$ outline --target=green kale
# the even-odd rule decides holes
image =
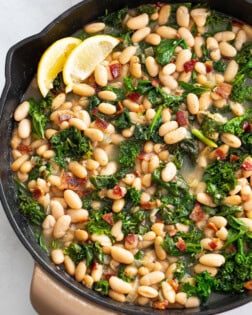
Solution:
[[[143,4],[145,5],[139,5],[141,6],[137,7],[137,11],[139,14],[146,13],[149,15],[153,14],[153,13],[157,12],[157,6],[154,4],[145,4],[147,5]]]
[[[33,225],[40,226],[44,220],[46,216],[46,215],[43,208],[38,202],[33,199],[29,192],[24,184],[19,181],[19,180],[15,179],[17,186],[18,184],[18,189],[19,207],[21,212]]]
[[[227,67],[227,65],[228,63],[223,60],[218,60],[220,61],[214,61],[213,64],[213,69],[218,72],[223,73],[224,73]]]
[[[246,65],[251,59],[252,58],[251,55],[252,43],[251,41],[243,45],[242,49],[238,52],[235,58],[240,67],[242,67]]]
[[[171,59],[174,55],[176,47],[179,46],[180,46],[185,49],[187,46],[186,42],[182,39],[168,39],[166,40],[162,40],[159,45],[154,48],[155,59],[159,64],[163,66],[169,63]]]
[[[63,92],[65,88],[65,84],[64,84],[62,72],[61,71],[53,81],[53,85],[52,92],[53,94],[57,94]]]
[[[123,21],[125,17],[128,12],[128,7],[125,7],[121,9],[110,13],[109,14],[109,10],[106,10],[105,15],[101,18],[102,22],[103,22],[108,26],[119,29],[122,29],[123,25],[122,26],[122,21]]]
[[[142,260],[144,256],[144,252],[140,250],[134,255],[134,259],[138,261],[141,261]]]
[[[232,28],[232,18],[221,13],[216,11],[212,10],[208,16],[205,25],[207,29],[207,32],[203,35],[206,37],[212,36],[218,32],[220,32],[230,30],[231,32]]]
[[[206,192],[210,194],[213,198],[213,202],[218,205],[221,204],[222,200],[227,196],[230,190],[234,189],[237,181],[235,175],[234,165],[231,163],[226,161],[216,160],[210,164],[206,167],[203,177],[203,181],[207,184]]]
[[[172,145],[169,145],[169,151],[174,157],[174,162],[179,170],[183,166],[184,158],[187,157],[194,166],[198,155],[199,149],[197,141],[191,138],[187,138],[182,141]]]
[[[45,239],[42,233],[40,232],[37,238],[38,239],[38,243],[41,248],[48,254],[49,254],[49,250],[46,243]]]
[[[72,242],[69,246],[64,249],[64,254],[69,256],[74,262],[76,265],[83,260],[85,260],[87,267],[90,268],[94,262],[103,264],[104,262],[104,254],[102,250],[102,247],[96,242],[91,244],[75,243]]]
[[[48,162],[43,162],[42,158],[38,156],[34,156],[33,159],[35,165],[29,173],[29,176],[28,181],[35,180],[40,177],[42,178],[46,178],[51,175],[52,169],[52,165]]]
[[[93,286],[94,290],[98,292],[102,295],[107,296],[109,291],[109,282],[106,280],[102,279],[97,282],[95,282]]]
[[[103,215],[109,212],[109,210],[107,210],[106,208],[101,211],[102,210],[92,210],[88,213],[90,213],[90,218],[86,225],[86,227],[87,231],[91,234],[97,234],[101,235],[104,234],[112,238],[111,231],[111,225],[108,223],[103,219]]]
[[[179,81],[179,86],[183,88],[184,90],[183,94],[184,98],[190,93],[193,93],[197,95],[201,95],[203,93],[212,90],[208,87],[203,86],[196,84],[190,84],[183,81]]]
[[[134,279],[131,277],[126,275],[125,272],[125,268],[127,265],[120,264],[118,271],[118,277],[124,281],[126,282],[130,282]]]
[[[137,234],[142,235],[149,231],[150,229],[149,225],[148,224],[148,219],[149,215],[147,211],[141,210],[131,213],[130,211],[124,210],[116,215],[116,219],[118,220],[122,220],[122,228],[123,232],[125,235],[132,234]],[[127,209],[127,204],[125,208]]]
[[[101,102],[101,100],[95,95],[91,97],[89,97],[88,109],[87,107],[87,109],[92,119],[96,119],[97,116],[100,117],[100,114],[97,108],[98,106]]]
[[[211,293],[215,288],[216,284],[216,279],[212,276],[206,271],[203,271],[194,277],[195,283],[195,285],[192,285],[192,284],[188,282],[183,284],[183,285],[180,290],[186,293],[188,297],[193,296],[197,296],[202,302],[206,302],[208,298]]]
[[[39,100],[32,99],[34,98],[29,99],[30,108],[29,109],[29,116],[31,119],[32,127],[32,131],[36,137],[40,138],[44,138],[45,134],[45,128],[47,124],[49,121],[49,116],[51,112],[52,96],[53,95],[49,94],[44,98]]]
[[[126,141],[122,141],[119,146],[119,163],[124,166],[129,167],[134,167],[136,158],[141,151],[141,147],[138,142],[136,142],[129,140],[124,140]]]
[[[224,126],[223,131],[226,132],[233,134],[239,137],[243,134],[245,130],[244,131],[243,125],[245,122],[250,123],[252,122],[252,110],[250,109],[246,111],[244,115],[237,117],[233,118],[226,122]]]
[[[234,206],[228,205],[221,205],[218,210],[218,215],[221,216],[228,217],[226,216],[235,215],[241,213],[243,212],[241,211],[243,211],[241,206],[232,205]]]
[[[138,205],[140,203],[141,191],[140,191],[133,187],[127,187],[127,193],[125,197],[127,199],[135,205]]]
[[[200,128],[203,133],[206,137],[210,137],[214,135],[216,133],[222,132],[223,128],[223,124],[216,120],[206,115],[202,115],[202,120]]]
[[[123,112],[113,120],[113,124],[117,129],[121,131],[123,129],[124,129],[128,128],[132,126],[132,123],[129,114],[129,110],[126,108],[124,108]]]
[[[65,168],[66,164],[66,159],[80,160],[89,157],[92,151],[92,147],[89,139],[84,136],[76,127],[69,127],[71,128],[60,131],[49,139],[53,150],[55,151],[56,155],[53,159],[54,162],[63,168]]]
[[[228,237],[224,245],[224,247],[226,247],[231,244],[233,243],[242,237],[247,233],[249,229],[247,225],[237,218],[231,215],[230,215],[226,218],[228,218],[228,223],[229,227],[228,232]]]
[[[95,186],[95,188],[99,190],[103,189],[107,189],[112,188],[116,185],[117,181],[117,180],[116,176],[112,175],[94,175],[96,176],[91,176],[90,179],[91,183]]]
[[[121,101],[125,98],[125,94],[123,89],[114,87],[112,86],[106,86],[104,89],[104,90],[109,91],[111,91],[115,93],[117,97],[118,98],[114,101],[116,102]]]
[[[174,277],[180,282],[182,280],[186,273],[186,264],[184,260],[178,260],[176,263],[176,269],[174,273]]]

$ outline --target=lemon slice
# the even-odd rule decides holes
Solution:
[[[53,81],[62,70],[66,60],[72,50],[78,45],[82,42],[80,39],[72,37],[67,37],[60,39],[55,42],[46,49],[41,58],[38,65],[37,74],[37,81],[41,94],[45,97],[49,91],[53,86]]]
[[[65,63],[63,70],[63,79],[66,86],[66,92],[71,92],[72,88],[75,83],[79,83],[89,77],[94,70],[96,66],[106,58],[111,52],[115,46],[119,44],[120,40],[116,38],[109,35],[96,35],[86,39],[71,52]]]

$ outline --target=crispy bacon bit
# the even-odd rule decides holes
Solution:
[[[109,280],[112,276],[115,276],[115,273],[109,273],[104,275],[105,280]]]
[[[185,251],[186,249],[186,244],[184,240],[180,237],[179,236],[178,241],[176,244],[176,247],[181,251]]]
[[[155,6],[159,8],[161,8],[163,5],[163,3],[158,1],[159,2],[156,2]]]
[[[151,83],[153,87],[158,87],[159,85],[159,83],[157,79],[151,79]]]
[[[179,125],[182,126],[187,126],[189,123],[187,115],[187,112],[185,111],[181,111],[183,110],[179,111],[176,114],[176,119]]]
[[[211,222],[207,224],[207,228],[214,230],[216,233],[218,230],[218,229],[214,223]]]
[[[102,215],[102,219],[108,223],[108,224],[113,225],[114,223],[113,217],[113,213],[111,211],[110,213],[106,213]]]
[[[215,155],[218,160],[220,160],[224,161],[226,158],[226,153],[221,149],[219,148],[215,150]]]
[[[143,160],[148,161],[154,156],[157,155],[153,152],[149,153],[146,153],[143,151],[139,153],[137,157],[139,160]]]
[[[113,190],[113,194],[117,195],[121,197],[123,197],[124,193],[123,195],[123,191],[121,187],[117,185],[115,186],[114,186]]]
[[[84,185],[86,184],[87,180],[86,178],[82,179],[74,176],[69,173],[63,173],[61,177],[62,188],[65,189],[70,189],[75,191],[82,190]]]
[[[242,129],[246,132],[252,132],[252,124],[246,121],[244,121],[242,125]]]
[[[248,290],[252,290],[252,280],[247,281],[244,285],[244,289],[245,288]]]
[[[128,97],[131,101],[135,102],[138,102],[141,96],[141,94],[137,92],[132,92],[127,94],[127,99]]]
[[[155,208],[157,206],[156,201],[151,201],[147,202],[141,202],[141,208],[146,210],[150,210]]]
[[[215,240],[211,240],[213,241],[209,242],[209,247],[214,250],[217,248],[217,244]]]
[[[107,129],[107,128],[109,124],[108,122],[98,117],[97,117],[95,121],[95,125],[100,129],[104,129],[103,130]]]
[[[126,242],[131,245],[135,243],[137,240],[137,236],[134,234],[128,234],[125,238],[125,242]]]
[[[70,114],[66,113],[64,114],[60,114],[58,117],[58,119],[60,123],[66,121],[68,121],[72,118],[74,117]]]
[[[179,285],[177,280],[175,279],[169,279],[167,282],[171,285],[175,292],[177,292],[179,288]]]
[[[241,28],[242,27],[244,26],[244,23],[237,20],[232,20],[232,26],[236,26]]]
[[[111,74],[113,78],[114,79],[118,78],[120,76],[121,68],[120,64],[118,62],[116,63],[110,64],[109,66]]]
[[[205,214],[199,203],[196,203],[189,217],[192,221],[197,222],[199,222],[203,220],[205,216]]]
[[[93,261],[91,268],[92,272],[93,271],[98,269],[98,263],[94,262]]]
[[[23,154],[28,154],[28,155],[32,153],[32,149],[27,145],[21,143],[21,145],[20,143],[17,147],[17,150],[21,152]]]
[[[191,60],[184,63],[184,71],[187,73],[193,70],[195,65],[198,61],[198,59],[194,58],[196,59],[191,59]]]
[[[118,101],[117,105],[119,108],[115,114],[118,115],[122,114],[124,110],[122,103],[119,101]]]
[[[36,200],[40,198],[42,195],[42,193],[40,189],[39,188],[35,188],[32,192],[32,198],[36,199]]]
[[[233,155],[230,155],[230,162],[233,163],[239,160],[239,156],[235,155],[231,154]]]
[[[213,68],[211,64],[207,63],[205,64],[206,68],[206,72],[208,73],[212,72]]]
[[[93,116],[96,116],[99,112],[98,108],[94,108],[91,113]]]
[[[167,300],[163,300],[161,301],[155,301],[153,302],[153,306],[155,309],[164,310],[168,308],[169,302]]]
[[[252,171],[252,160],[250,158],[246,158],[243,162],[241,166],[242,169],[246,171]]]
[[[221,83],[215,88],[214,92],[221,96],[222,98],[227,99],[231,93],[232,89],[232,85],[231,85],[227,83]]]

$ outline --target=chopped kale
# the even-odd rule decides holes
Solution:
[[[175,50],[177,46],[180,46],[185,49],[186,48],[187,48],[186,42],[182,39],[169,39],[165,40],[162,40],[159,45],[155,47],[154,51],[155,55],[155,60],[160,64],[163,66],[169,63],[171,59],[174,55]]]
[[[223,73],[225,72],[226,68],[228,63],[227,62],[223,60],[218,60],[220,61],[214,61],[213,64],[213,69],[218,72]]]
[[[125,272],[125,268],[127,265],[120,264],[118,271],[118,277],[122,279],[122,280],[126,282],[130,282],[134,279],[131,277],[126,275]]]
[[[184,92],[183,91],[184,97],[188,94],[191,93],[193,93],[197,95],[201,95],[203,93],[212,90],[208,87],[203,86],[196,84],[190,84],[183,81],[179,81],[179,86],[183,88]]]
[[[93,287],[95,291],[99,292],[102,295],[107,296],[109,291],[109,282],[107,280],[103,279],[96,282],[95,282]]]
[[[96,176],[91,176],[90,179],[91,183],[95,186],[95,188],[99,190],[103,189],[107,189],[112,188],[116,185],[117,181],[117,178],[113,175],[94,175]]]
[[[124,140],[126,141],[122,141],[119,146],[119,163],[124,166],[129,167],[134,167],[136,158],[140,152],[141,151],[141,147],[138,142],[136,142],[129,140]]]
[[[35,165],[29,173],[29,176],[28,181],[35,180],[40,177],[45,178],[46,178],[51,175],[52,169],[52,165],[48,162],[43,162],[42,158],[38,156],[35,156],[32,158]]]
[[[214,135],[216,133],[222,132],[223,128],[223,124],[216,120],[206,115],[202,115],[202,120],[200,128],[203,133],[206,137],[210,137]]]
[[[125,129],[131,127],[132,125],[132,123],[129,114],[129,110],[126,108],[124,108],[123,112],[117,116],[113,122],[114,126],[119,130]]]
[[[232,21],[231,17],[229,17],[221,13],[214,10],[211,10],[210,13],[207,18],[206,23],[205,25],[207,29],[207,33],[204,34],[205,38],[206,37],[212,36],[218,32],[232,30]]]
[[[125,235],[132,234],[137,234],[142,235],[149,231],[150,229],[149,225],[148,220],[149,215],[147,211],[141,210],[131,213],[130,211],[124,210],[116,215],[117,220],[122,220],[122,228],[123,232]],[[127,207],[128,206],[124,207],[127,208]]]

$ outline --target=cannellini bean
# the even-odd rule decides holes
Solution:
[[[211,196],[206,193],[202,192],[198,192],[196,197],[197,201],[199,201],[201,203],[210,207],[216,207],[216,206],[213,202]]]
[[[103,91],[98,92],[98,97],[102,99],[102,100],[111,101],[115,101],[117,99],[117,95],[112,91],[103,90]]]
[[[11,165],[11,167],[12,171],[17,172],[19,170],[23,163],[29,159],[29,155],[25,154],[23,155],[22,155],[14,161]]]
[[[84,130],[84,135],[89,138],[92,140],[90,141],[96,141],[100,142],[103,141],[104,137],[104,135],[102,131],[98,129],[94,128],[88,128]]]
[[[14,113],[14,119],[19,122],[26,118],[28,116],[30,107],[30,103],[27,101],[25,101],[20,104],[19,104]]]
[[[237,52],[235,48],[236,47],[234,47],[230,44],[226,42],[220,42],[219,44],[219,48],[221,53],[224,57],[228,57],[230,58],[235,57]]]
[[[174,63],[170,63],[166,65],[165,65],[162,70],[162,73],[165,75],[169,75],[173,74],[176,70],[176,65]]]
[[[200,301],[198,297],[192,296],[188,298],[185,304],[185,307],[188,308],[194,308],[199,306],[200,305]]]
[[[68,165],[69,170],[77,177],[82,179],[87,177],[87,171],[85,167],[78,162],[76,161],[71,161]]]
[[[141,78],[142,74],[141,65],[138,57],[136,56],[132,56],[130,60],[130,67],[129,69],[132,76],[138,79]]]
[[[162,37],[162,38],[167,39],[172,39],[176,38],[177,34],[177,30],[171,27],[167,26],[161,26],[156,29],[156,33]]]
[[[178,292],[176,295],[175,300],[176,302],[182,305],[186,305],[185,304],[187,300],[187,294],[184,292]]]
[[[200,106],[199,104],[199,100],[196,94],[192,93],[189,93],[187,96],[187,105],[188,109],[191,114],[196,115],[199,111]]]
[[[116,213],[121,212],[124,207],[125,203],[125,199],[121,198],[121,199],[114,200],[112,206],[112,211]]]
[[[117,110],[115,105],[109,104],[111,103],[105,103],[103,102],[99,104],[98,107],[99,111],[106,115],[111,115],[115,114]]]
[[[94,158],[99,164],[103,166],[107,165],[108,161],[108,156],[106,152],[106,151],[101,148],[97,148],[99,147],[95,148],[94,152],[93,153]]]
[[[235,60],[231,60],[228,65],[224,73],[224,78],[225,82],[232,82],[234,79],[237,73],[238,73],[239,67],[236,61]]]
[[[134,43],[138,43],[146,38],[151,32],[151,31],[150,27],[145,27],[140,29],[139,29],[135,31],[131,37],[132,42]]]
[[[72,126],[73,126],[82,131],[86,129],[87,127],[84,121],[78,118],[71,118],[69,121],[69,125]]]
[[[86,263],[84,261],[80,261],[82,262],[79,262],[75,270],[75,278],[77,282],[79,282],[83,281],[84,277],[86,273],[86,268],[87,270]]]
[[[68,215],[63,215],[57,220],[54,226],[53,233],[53,237],[57,239],[62,238],[66,233],[70,225],[71,221],[71,217]]]
[[[108,79],[108,73],[106,67],[101,64],[98,64],[95,69],[94,73],[95,81],[99,86],[103,87],[107,85]]]
[[[129,251],[123,248],[116,246],[112,246],[111,249],[111,255],[113,259],[121,263],[126,264],[130,264],[134,261],[134,257],[132,253]]]
[[[219,45],[217,41],[214,37],[208,37],[206,41],[206,45],[208,50],[213,51],[219,49]]]
[[[118,241],[118,242],[123,240],[124,236],[123,232],[122,231],[122,221],[120,220],[116,222],[111,229],[111,233],[114,238],[115,236],[116,241]]]
[[[77,241],[83,242],[87,240],[88,239],[88,235],[87,231],[79,229],[78,229],[74,231],[74,235]]]
[[[160,9],[158,17],[158,23],[159,25],[166,24],[170,16],[171,10],[171,6],[169,5],[163,5]]]
[[[109,290],[108,294],[110,298],[112,298],[114,300],[122,303],[126,301],[126,298],[124,294],[121,294],[113,290]]]
[[[164,141],[168,144],[173,144],[181,141],[186,138],[187,134],[187,129],[184,127],[180,127],[176,129],[167,133],[164,137]]]
[[[149,286],[154,285],[152,284],[160,283],[165,277],[164,273],[159,271],[154,271],[147,274],[140,279],[140,285]]]
[[[158,291],[155,289],[151,287],[147,286],[139,286],[137,290],[138,294],[144,297],[150,298],[154,298],[158,296]]]
[[[89,215],[87,210],[85,209],[79,209],[77,210],[75,209],[71,209],[67,211],[67,216],[68,214],[71,218],[71,223],[79,223],[88,221],[88,217]]]
[[[87,33],[91,34],[99,32],[101,32],[103,29],[104,31],[105,25],[106,27],[105,23],[101,22],[97,22],[93,23],[85,25],[84,30]]]
[[[241,196],[237,195],[231,195],[233,196],[229,196],[225,197],[223,201],[222,202],[223,204],[228,205],[240,205],[242,202]]]
[[[221,138],[222,141],[229,146],[233,148],[239,148],[241,145],[241,140],[236,136],[230,133],[222,133]]]
[[[210,253],[212,254],[205,254],[200,257],[199,262],[203,265],[205,265],[211,267],[219,267],[225,263],[225,259],[223,255],[219,254],[215,254]]]
[[[86,287],[91,288],[92,288],[94,282],[93,278],[89,275],[86,274],[84,277],[83,281],[82,282]]]
[[[82,207],[82,203],[81,199],[77,193],[71,190],[68,189],[64,191],[64,198],[69,207],[73,209],[80,209]]]
[[[56,200],[51,200],[50,202],[50,206],[51,212],[55,219],[58,220],[58,218],[59,218],[64,215],[64,208],[60,202]]]
[[[109,161],[111,162],[107,162],[109,163],[101,170],[100,175],[112,175],[116,173],[117,169],[117,163],[114,161]]]
[[[184,69],[184,64],[189,61],[191,60],[192,54],[191,50],[189,49],[185,49],[181,50],[178,54],[176,61],[176,69],[178,72],[182,72]]]
[[[73,87],[73,92],[78,95],[83,96],[89,97],[94,95],[95,93],[95,89],[89,85],[84,83],[80,83],[78,84],[74,84]]]
[[[226,240],[228,236],[228,232],[226,228],[225,227],[221,227],[216,233],[216,236],[222,240],[223,241],[225,241]]]
[[[61,93],[59,94],[54,98],[52,102],[52,106],[53,110],[55,110],[61,106],[66,100],[66,95],[65,93]]]
[[[206,9],[204,8],[198,8],[196,9],[192,9],[190,13],[194,21],[198,27],[203,27],[205,25],[207,16],[208,14]]]
[[[21,165],[20,170],[20,172],[24,174],[28,173],[32,170],[33,166],[34,165],[30,162],[32,161],[26,161]]]
[[[111,246],[112,244],[110,239],[107,235],[101,234],[92,234],[91,239],[93,242],[97,242],[102,246]]]
[[[160,35],[159,35],[155,33],[151,33],[149,34],[145,37],[145,41],[150,44],[156,46],[160,44],[161,40],[161,39]]]
[[[50,229],[54,227],[56,222],[55,218],[51,215],[47,215],[42,224],[42,228],[45,230]]]
[[[136,46],[129,46],[125,48],[122,52],[119,58],[119,62],[124,65],[125,64],[129,62],[132,56],[134,56],[136,52],[137,48]]]
[[[198,274],[205,271],[209,272],[213,277],[216,276],[218,270],[216,269],[218,268],[206,266],[201,264],[196,264],[194,267],[194,271],[197,275]]]
[[[54,264],[59,265],[63,263],[64,261],[64,255],[62,250],[60,249],[55,249],[51,251],[51,257]]]
[[[175,164],[172,162],[168,162],[164,168],[162,169],[161,173],[161,177],[164,182],[168,182],[172,180],[176,175],[177,171]]]
[[[174,290],[170,284],[168,282],[164,281],[161,283],[162,293],[164,297],[168,302],[172,304],[175,303],[176,298],[176,294]]]
[[[164,86],[169,88],[170,90],[174,90],[178,87],[178,83],[176,79],[175,80],[173,76],[164,74],[161,70],[159,73],[159,78],[161,82]]]
[[[178,29],[178,33],[182,39],[184,39],[186,43],[189,47],[193,47],[194,45],[194,37],[190,31],[185,27],[181,27]]]
[[[235,44],[235,47],[238,51],[242,48],[243,44],[247,41],[247,37],[246,32],[242,29],[240,29],[237,34],[236,37],[235,42],[234,46]]]
[[[203,46],[205,42],[203,37],[197,36],[194,39],[194,51],[198,58],[201,58],[203,54],[202,51],[202,44]]]
[[[219,32],[214,35],[214,37],[218,42],[225,41],[230,41],[234,39],[235,37],[235,33],[231,31],[222,31],[224,32]]]
[[[155,239],[154,244],[155,252],[157,257],[162,261],[166,259],[167,257],[166,251],[165,251],[161,245],[163,242],[163,238],[161,236],[157,236]]]
[[[66,270],[69,275],[74,276],[75,272],[75,265],[73,261],[70,257],[66,255],[64,258],[64,265]]]
[[[25,118],[23,119],[19,122],[18,129],[18,135],[21,139],[25,139],[29,137],[31,133],[31,121],[29,119]]]
[[[158,75],[159,71],[159,66],[155,59],[151,56],[148,56],[145,61],[145,64],[148,72],[150,76],[154,77]]]
[[[212,223],[219,229],[226,226],[227,224],[227,219],[222,216],[214,216],[210,218],[209,218],[208,222],[211,223]]]
[[[188,27],[189,25],[190,17],[188,9],[186,6],[179,6],[179,7],[176,12],[176,16],[177,24],[182,27]]]
[[[148,14],[144,13],[135,17],[130,18],[127,22],[127,27],[132,30],[136,30],[141,29],[147,26],[149,22],[149,18]]]
[[[232,111],[235,116],[242,116],[244,114],[245,110],[242,104],[235,102],[230,101],[229,104]]]
[[[115,276],[113,276],[109,278],[109,284],[112,290],[113,290],[118,293],[124,294],[128,294],[132,289],[132,288],[131,284]]]

